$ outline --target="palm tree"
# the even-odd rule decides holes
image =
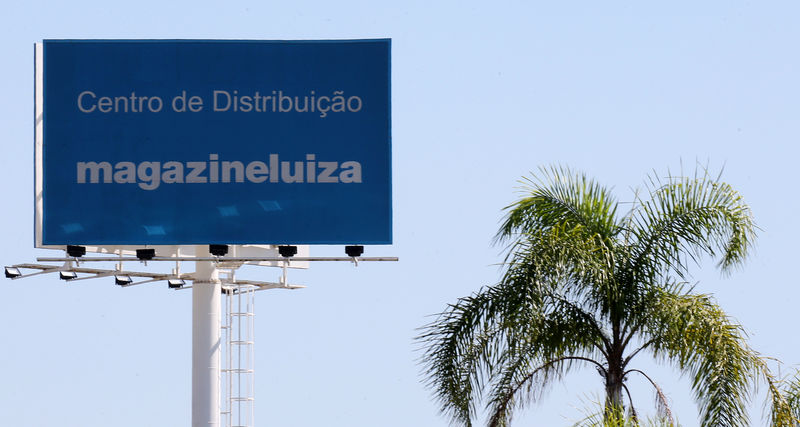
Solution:
[[[652,378],[632,364],[637,355],[649,354],[689,376],[703,426],[749,426],[746,404],[754,379],[767,370],[761,359],[748,346],[743,328],[726,315],[710,295],[698,293],[686,284],[691,266],[705,257],[715,258],[724,274],[743,263],[754,241],[756,228],[749,208],[733,188],[702,171],[691,177],[650,178],[645,186],[646,200],[636,192],[629,212],[618,215],[619,204],[608,189],[581,174],[554,167],[524,181],[524,197],[506,208],[507,214],[496,239],[509,244],[504,274],[500,282],[458,300],[423,329],[418,339],[424,348],[422,359],[426,380],[447,415],[457,424],[472,426],[477,402],[485,399],[491,427],[507,426],[514,410],[537,398],[546,384],[560,379],[573,368],[591,366],[601,375],[605,389],[605,417],[610,420],[625,408],[635,423],[637,418],[626,380],[638,374],[655,387],[660,415],[671,425],[673,421],[663,392]]]

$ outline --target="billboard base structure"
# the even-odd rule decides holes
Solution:
[[[58,274],[60,279],[71,282],[113,276],[116,285],[126,287],[165,280],[171,290],[192,289],[192,426],[223,426],[220,419],[224,418],[226,427],[253,426],[253,358],[254,354],[253,323],[254,291],[270,289],[300,289],[306,286],[288,283],[288,268],[307,268],[310,262],[346,261],[357,266],[359,262],[382,261],[398,261],[397,257],[360,257],[363,247],[347,247],[348,255],[360,255],[343,257],[312,257],[308,255],[308,247],[257,245],[230,246],[231,256],[210,254],[211,247],[206,245],[188,246],[159,246],[138,250],[129,246],[51,248],[67,250],[66,257],[38,257],[36,264],[17,264],[5,267],[5,277],[15,280],[48,273]],[[254,265],[279,267],[283,270],[277,282],[272,282],[236,279],[235,272],[244,265]],[[133,262],[142,263],[176,263],[169,273],[127,270],[124,264]],[[80,266],[87,263],[115,263],[114,268],[93,268]],[[195,262],[195,272],[183,272],[180,265],[184,262]],[[222,295],[226,295],[226,322],[222,323]],[[221,379],[225,377],[225,390],[221,393]],[[221,368],[224,347],[226,367]],[[88,251],[104,255],[83,256]],[[221,407],[224,394],[226,403]],[[224,330],[225,342],[221,341]],[[275,256],[282,253],[288,256]]]
[[[220,331],[221,325],[220,321],[221,311],[220,302],[222,293],[218,270],[212,261],[196,261],[196,274],[192,287],[192,427],[211,426],[215,427],[220,426],[220,362],[221,350]],[[207,249],[198,248],[198,256],[209,256]]]

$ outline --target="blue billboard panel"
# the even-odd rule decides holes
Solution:
[[[43,42],[42,103],[43,129],[41,165],[42,198],[40,242],[44,245],[233,244],[264,243],[331,244],[348,243],[387,244],[392,242],[390,100],[390,43],[389,39],[333,41],[91,41],[47,40]]]

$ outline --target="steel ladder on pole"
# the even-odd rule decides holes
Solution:
[[[223,341],[222,353],[221,386],[222,403],[221,417],[222,425],[228,427],[254,427],[254,307],[256,286],[247,285],[229,286],[223,285],[224,299],[224,320],[221,326]],[[232,270],[228,274],[231,283],[234,275]]]

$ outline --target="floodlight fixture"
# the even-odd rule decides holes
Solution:
[[[349,246],[345,246],[345,251],[348,256],[353,257],[357,257],[361,256],[364,252],[364,246],[362,245],[347,245]]]
[[[131,284],[133,281],[131,277],[127,275],[115,275],[115,284],[118,285],[122,286]]]
[[[182,279],[168,279],[168,287],[171,289],[179,289],[183,287],[185,283],[186,282]]]
[[[60,271],[59,274],[59,279],[67,281],[72,280],[77,278],[77,273],[76,273],[72,271]]]
[[[155,255],[155,249],[149,248],[151,249],[137,249],[136,252],[136,257],[140,260],[151,260]]]
[[[283,257],[288,258],[292,257],[297,254],[297,246],[291,245],[282,245],[278,247],[279,254]]]
[[[209,245],[209,251],[212,255],[217,256],[223,256],[227,254],[229,250],[229,246],[224,244],[213,244]]]
[[[76,258],[84,256],[86,253],[86,247],[77,245],[67,245],[66,249],[68,256],[72,257],[76,257]]]
[[[20,277],[22,274],[18,268],[14,267],[5,267],[5,277],[13,279],[14,278]]]

